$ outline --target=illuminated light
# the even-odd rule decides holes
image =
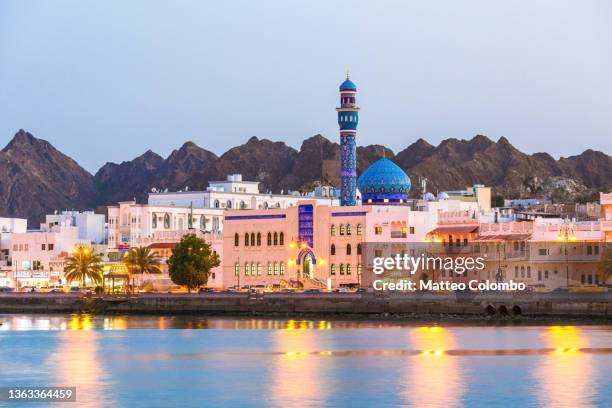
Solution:
[[[559,241],[562,241],[563,239],[563,235],[559,234],[557,237],[558,242]]]
[[[289,247],[290,248],[295,248],[295,246],[296,246],[294,242],[290,242]]]
[[[306,248],[306,246],[307,246],[305,242],[302,242],[301,247],[302,248]]]
[[[386,197],[383,201],[385,202],[383,203],[388,203],[389,201],[388,197],[387,199]]]
[[[578,238],[574,235],[573,234],[570,238],[571,241],[576,241],[577,239]]]

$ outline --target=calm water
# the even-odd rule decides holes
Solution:
[[[334,406],[495,407],[612,407],[612,326],[432,326],[383,322],[371,322],[222,319],[191,317],[121,317],[0,315],[0,386],[77,386],[78,403],[59,403],[58,407],[137,407],[268,406],[289,407]]]

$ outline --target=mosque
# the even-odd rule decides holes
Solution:
[[[332,288],[360,285],[363,269],[372,266],[363,264],[364,244],[373,242],[396,243],[422,242],[430,231],[437,227],[440,214],[472,214],[480,210],[478,202],[457,200],[446,198],[436,200],[428,195],[421,200],[409,200],[408,196],[411,186],[410,177],[391,160],[385,157],[377,160],[357,178],[356,136],[360,109],[356,103],[357,87],[348,75],[339,87],[340,106],[336,108],[340,133],[340,206],[323,205],[320,201],[304,199],[287,208],[225,211],[223,238],[223,287],[263,286],[267,287]],[[362,196],[358,201],[357,188]]]

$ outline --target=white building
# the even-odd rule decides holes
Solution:
[[[109,251],[129,249],[145,239],[153,238],[157,235],[166,234],[172,231],[185,232],[196,231],[216,233],[222,230],[223,209],[191,208],[186,206],[164,205],[138,204],[134,201],[119,202],[117,206],[108,206],[108,245]]]
[[[59,225],[66,226],[77,226],[79,233],[79,239],[94,244],[102,244],[106,242],[106,237],[105,214],[97,214],[92,211],[80,211],[63,211],[59,213],[45,215],[45,224],[41,224],[41,229],[48,228]]]
[[[241,173],[228,176],[226,181],[211,181],[208,188],[204,191],[155,192],[149,193],[148,204],[153,205],[167,205],[181,207],[186,207],[218,209],[252,209],[287,208],[306,198],[316,200],[320,203],[334,206],[339,205],[339,200],[332,187],[325,187],[317,188],[314,192],[304,195],[297,192],[292,192],[288,194],[259,193],[259,182],[249,181],[243,181]]]
[[[25,233],[27,229],[27,220],[19,218],[6,218],[2,217],[0,220],[0,287],[5,286],[11,286],[12,258],[12,237],[13,233]]]

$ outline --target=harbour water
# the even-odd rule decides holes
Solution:
[[[444,325],[382,321],[350,321],[210,318],[181,316],[0,315],[0,387],[75,386],[78,403],[56,403],[61,407],[142,407],[265,406],[288,407],[329,406],[492,407],[612,407],[612,326]],[[28,403],[11,404],[25,408]]]

